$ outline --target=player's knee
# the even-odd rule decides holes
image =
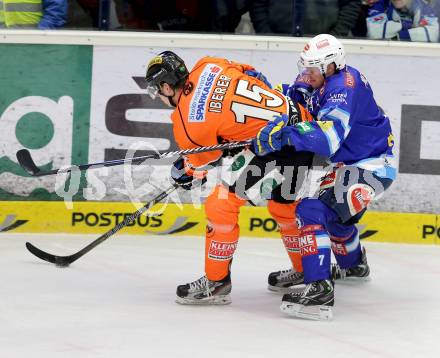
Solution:
[[[293,218],[295,213],[295,208],[297,204],[295,203],[280,203],[276,202],[273,200],[269,200],[267,206],[268,210],[270,214],[275,220],[287,218],[288,219]]]
[[[219,201],[207,201],[205,204],[205,213],[209,221],[220,223],[230,223],[235,224],[238,220],[238,212],[229,204],[225,201]]]
[[[282,230],[288,230],[294,228],[296,228],[295,213],[297,202],[293,203],[279,203],[269,199],[267,206],[268,210],[270,214],[278,224]]]
[[[218,186],[211,195],[209,195],[205,203],[205,213],[208,221],[213,222],[220,224],[229,224],[236,225],[238,222],[238,216],[240,208],[245,202],[245,201],[238,198],[233,193],[227,192],[225,197],[219,197],[220,190],[225,189],[224,187]]]
[[[205,213],[207,218],[209,222],[214,222],[219,224],[230,224],[233,226],[237,224],[238,220],[238,212],[231,206],[224,202],[211,203],[207,202],[205,205]]]
[[[228,224],[217,223],[209,220],[206,228],[208,236],[216,234],[225,235],[233,237],[238,236],[239,228],[239,227],[236,223]]]
[[[276,202],[273,200],[269,200],[267,204],[267,207],[269,212],[272,217],[276,218],[282,216],[282,215],[285,211],[285,204],[283,204]]]
[[[330,217],[333,217],[333,213],[331,209],[318,199],[310,199],[306,198],[299,203],[296,208],[296,213],[297,219],[299,226],[312,225],[321,225],[325,227],[330,220]]]
[[[344,241],[352,237],[355,232],[356,234],[357,230],[355,225],[348,225],[341,223],[339,219],[338,221],[328,223],[327,228],[328,231],[331,236],[331,238],[336,240],[337,241]]]

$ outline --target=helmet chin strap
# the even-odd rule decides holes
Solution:
[[[173,98],[176,92],[176,90],[174,87],[173,91],[174,91],[173,95],[169,96],[167,96],[162,93],[160,93],[162,96],[167,98],[170,106],[175,108],[176,106],[177,108],[177,104],[174,102]]]
[[[327,72],[328,66],[331,64],[327,65],[327,67],[324,73],[321,72],[325,80],[326,78],[327,80],[328,75],[327,77]],[[333,61],[332,65],[333,63],[335,67],[334,73],[339,73],[337,72],[341,71],[336,68],[336,65]]]
[[[166,96],[168,99],[170,106],[175,107],[177,107],[177,105],[173,100],[173,98],[172,100],[173,96]]]
[[[172,107],[176,108],[177,106],[177,104],[173,99],[174,96],[178,95],[177,98],[177,102],[179,101],[181,94],[182,96],[182,91],[178,92],[179,87],[174,87],[173,90],[174,90],[174,94],[171,96],[165,96],[167,97],[169,102]]]

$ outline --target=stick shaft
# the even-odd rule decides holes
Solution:
[[[26,245],[27,249],[34,255],[41,259],[60,266],[67,266],[80,258],[123,228],[137,219],[141,215],[157,203],[165,198],[178,187],[173,185],[163,191],[132,214],[124,218],[124,220],[83,248],[74,254],[66,256],[60,256],[51,254],[44,251],[27,242]]]
[[[237,148],[244,147],[251,144],[251,140],[246,141],[225,143],[210,146],[187,149],[183,150],[160,153],[156,153],[138,157],[119,159],[101,162],[76,165],[70,166],[65,168],[61,168],[44,171],[40,170],[35,164],[28,150],[21,150],[21,155],[17,155],[18,162],[27,172],[34,176],[42,176],[53,175],[61,173],[68,173],[74,170],[81,170],[79,171],[104,167],[108,167],[131,163],[139,163],[149,159],[160,159],[179,155],[194,154],[205,152]]]

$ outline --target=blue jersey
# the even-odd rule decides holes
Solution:
[[[371,88],[365,77],[359,71],[347,65],[344,69],[327,78],[323,86],[314,90],[299,76],[294,85],[288,87],[283,84],[283,93],[306,106],[316,120],[311,122],[302,122],[295,125],[283,128],[283,137],[290,144],[295,146],[298,151],[311,151],[329,158],[332,163],[342,163],[355,166],[372,171],[380,177],[394,179],[396,175],[392,150],[394,142],[389,119],[378,106],[375,101]]]

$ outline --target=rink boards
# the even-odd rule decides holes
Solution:
[[[74,202],[72,208],[68,208],[63,202],[38,202],[9,201],[0,203],[0,232],[29,233],[79,233],[100,235],[111,229],[142,206],[130,203],[116,202]],[[377,242],[423,244],[440,244],[440,228],[439,223],[440,215],[369,211],[363,218],[359,224],[361,239]],[[154,206],[148,216],[143,215],[123,229],[120,233],[133,234],[186,236],[190,235],[203,237],[206,223],[203,205],[196,206],[189,204],[168,204]],[[257,238],[279,238],[277,225],[265,207],[248,207],[242,207],[239,220],[242,236]]]
[[[154,101],[146,94],[144,77],[148,60],[163,50],[172,50],[179,54],[190,68],[203,56],[220,56],[242,63],[249,63],[267,76],[273,84],[292,82],[297,74],[297,59],[306,42],[305,38],[254,36],[113,32],[0,30],[0,54],[1,59],[0,84],[7,89],[0,94],[0,200],[57,201],[71,195],[75,201],[127,202],[127,192],[136,190],[149,181],[154,185],[165,181],[169,174],[170,161],[154,161],[141,173],[139,168],[120,167],[104,168],[86,172],[69,187],[69,193],[62,192],[68,182],[68,176],[29,177],[17,163],[16,152],[24,148],[29,149],[36,164],[46,169],[52,169],[67,165],[99,162],[146,154],[152,151],[172,151],[177,149],[173,137],[170,108],[159,101]],[[438,188],[440,171],[440,108],[438,92],[440,47],[436,44],[410,43],[391,41],[344,40],[349,64],[360,69],[373,87],[376,100],[390,118],[395,140],[394,154],[399,158],[397,179],[388,191],[385,198],[375,203],[374,210],[392,212],[409,212],[440,213],[440,192]],[[143,200],[129,197],[130,201]]]
[[[7,91],[2,91],[0,102],[0,231],[23,233],[82,233],[103,234],[136,209],[130,202],[143,201],[142,195],[151,192],[168,180],[170,161],[156,161],[137,167],[124,166],[91,170],[78,175],[31,177],[21,168],[16,158],[16,152],[24,148],[29,149],[37,165],[46,170],[73,164],[99,162],[146,154],[154,150],[171,151],[177,148],[173,139],[170,109],[158,101],[153,101],[145,92],[144,76],[148,60],[163,50],[175,50],[191,68],[203,55],[218,56],[253,65],[274,83],[293,81],[296,76],[296,60],[305,43],[305,38],[149,33],[112,32],[0,30],[0,48],[2,68],[0,82]],[[390,118],[395,138],[395,155],[399,158],[397,178],[383,199],[374,204],[360,224],[361,237],[365,240],[385,242],[437,244],[439,240],[440,192],[438,188],[440,171],[440,109],[438,92],[440,47],[436,44],[411,43],[388,41],[344,40],[350,64],[361,70],[373,86],[376,99]],[[171,205],[155,217],[143,217],[121,231],[128,234],[185,235],[203,236],[205,226],[203,208],[187,204],[182,207]],[[276,224],[265,208],[245,207],[240,217],[241,235],[259,238],[278,237]],[[72,210],[65,209],[63,199],[77,202]],[[181,202],[192,202],[186,196]]]

